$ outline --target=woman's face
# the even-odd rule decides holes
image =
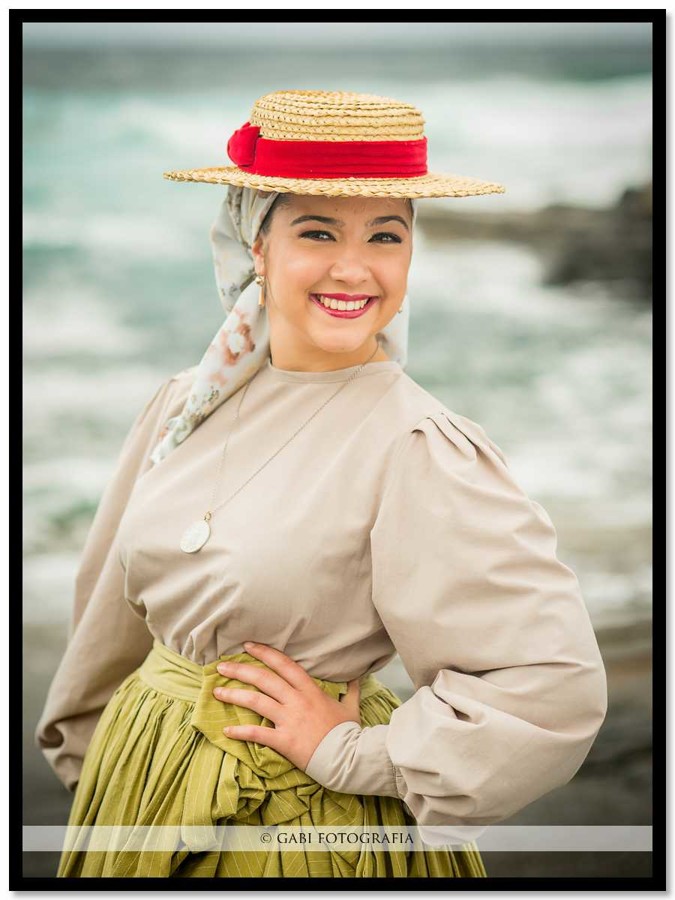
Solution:
[[[272,358],[275,365],[286,368],[337,368],[360,363],[375,346],[373,338],[397,313],[405,296],[412,253],[412,213],[407,199],[343,198],[286,195],[275,206],[268,232],[258,237],[253,247],[256,272],[265,276],[265,299],[269,321]],[[332,306],[348,304],[348,309],[327,309],[325,303]],[[362,310],[358,308],[366,298],[371,298]]]

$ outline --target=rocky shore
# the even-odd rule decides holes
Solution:
[[[534,212],[471,213],[441,209],[430,204],[420,212],[417,225],[430,241],[473,240],[522,243],[532,248],[543,261],[545,285],[564,285],[586,281],[598,281],[610,284],[618,295],[631,299],[650,302],[652,293],[652,184],[626,189],[613,205],[603,210],[567,205],[552,205]]]
[[[508,822],[515,825],[651,825],[651,623],[644,621],[626,625],[598,629],[597,634],[608,676],[609,706],[607,717],[591,751],[574,780],[532,804]],[[29,625],[24,630],[24,825],[65,825],[73,796],[60,784],[35,746],[33,737],[50,681],[65,646],[66,633],[52,627]],[[626,877],[651,874],[651,854],[643,853],[494,852],[485,854],[486,869],[491,877],[544,877],[603,876]],[[24,877],[54,877],[58,860],[57,852],[23,853]],[[405,700],[410,696],[411,686],[398,658],[377,675]]]

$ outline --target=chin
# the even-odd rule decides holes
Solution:
[[[372,337],[371,332],[366,332],[360,335],[335,334],[331,335],[312,335],[308,336],[312,343],[313,343],[323,351],[329,353],[349,353],[357,351],[365,343]]]

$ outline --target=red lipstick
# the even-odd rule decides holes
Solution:
[[[362,300],[369,300],[362,309],[346,310],[336,310],[328,308],[318,299],[318,295],[314,294],[310,294],[311,301],[325,313],[333,317],[347,319],[351,319],[360,317],[367,313],[374,305],[378,298],[367,295],[326,294],[322,294],[322,296],[337,300],[342,300],[346,302]]]
[[[354,302],[369,299],[374,295],[356,294],[358,295],[350,295],[339,293],[325,293],[321,292],[321,296],[327,297],[331,299],[335,299],[339,301],[350,302]]]

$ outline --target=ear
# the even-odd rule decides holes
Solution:
[[[256,274],[261,275],[265,275],[264,243],[264,236],[259,235],[254,242],[251,248],[254,264]]]

